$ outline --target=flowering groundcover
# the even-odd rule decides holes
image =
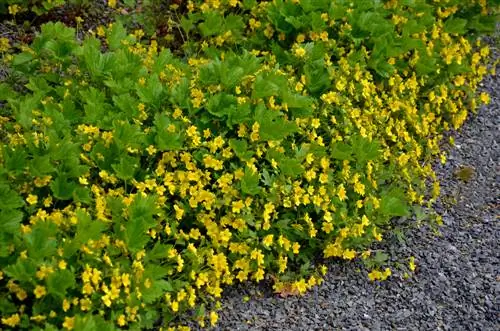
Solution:
[[[369,259],[371,243],[382,240],[392,217],[407,216],[431,204],[439,194],[439,184],[430,165],[435,158],[447,159],[438,147],[445,131],[460,128],[470,112],[489,100],[488,94],[476,94],[476,87],[486,73],[489,51],[477,36],[493,29],[498,7],[495,1],[411,0],[372,1],[288,0],[261,1],[249,0],[200,0],[170,3],[170,12],[178,12],[177,27],[184,43],[174,52],[144,30],[130,30],[126,20],[120,20],[120,7],[132,2],[108,1],[118,12],[116,21],[78,39],[76,30],[59,22],[47,22],[30,45],[11,46],[8,39],[0,40],[0,50],[9,74],[0,84],[0,303],[1,327],[37,330],[69,329],[82,330],[140,329],[158,327],[183,330],[178,317],[188,310],[201,326],[217,324],[217,303],[224,286],[240,282],[271,280],[275,291],[284,295],[299,295],[321,283],[325,268],[318,265],[318,258]],[[15,1],[7,8],[11,16],[32,8],[36,1]],[[382,264],[371,271],[366,280],[385,280],[392,271]]]

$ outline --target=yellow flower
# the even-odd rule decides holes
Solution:
[[[176,216],[175,216],[177,220],[183,219],[182,218],[184,214],[184,210],[183,208],[178,206],[179,205],[174,205],[174,208]]]
[[[109,307],[111,306],[112,302],[109,294],[107,294],[103,296],[102,295],[101,299],[106,306]]]
[[[322,223],[322,230],[326,233],[328,234],[329,233],[333,230],[333,224],[331,222],[325,221],[323,222]]]
[[[217,324],[218,319],[218,315],[215,311],[211,311],[210,314],[210,322],[211,326],[215,326],[216,322]]]
[[[27,198],[26,199],[27,202],[31,205],[33,205],[37,204],[38,200],[38,197],[35,195],[29,194]]]
[[[356,182],[354,185],[354,191],[359,194],[363,196],[365,195],[365,188],[364,184],[360,183],[361,182]]]
[[[410,258],[409,265],[409,269],[413,272],[414,272],[416,268],[415,259],[412,255]]]
[[[63,300],[62,308],[64,312],[66,312],[70,309],[71,305],[70,301],[66,299]]]
[[[272,234],[268,234],[270,235],[265,236],[263,240],[262,239],[262,243],[265,247],[269,247],[273,243],[273,239],[274,235]]]
[[[376,270],[372,270],[368,275],[369,279],[372,281],[374,281],[381,278],[381,276],[382,276],[380,271]]]
[[[264,279],[264,269],[263,269],[259,267],[257,271],[254,273],[253,278],[258,282]]]
[[[34,291],[35,297],[38,299],[46,295],[46,288],[43,286],[37,285]]]
[[[381,241],[382,240],[382,236],[379,232],[378,234],[377,228],[374,227],[372,231],[373,236],[377,241]]]
[[[62,326],[68,330],[72,330],[74,327],[75,321],[75,317],[65,317],[64,321]]]
[[[101,25],[100,25],[96,28],[96,32],[99,37],[104,37],[105,35],[105,30],[103,26]]]
[[[0,39],[0,52],[4,52],[8,50],[9,50],[10,46],[9,41],[10,40],[4,37],[3,37],[1,38]]]
[[[490,102],[490,98],[488,94],[489,93],[482,92],[480,95],[480,100],[485,104],[489,104]]]
[[[92,305],[92,301],[90,299],[86,298],[82,299],[80,301],[81,310],[83,311],[89,311]]]
[[[124,314],[121,314],[117,319],[117,324],[122,327],[126,325],[127,323],[126,318]]]
[[[462,75],[460,75],[456,77],[454,81],[455,86],[461,86],[465,84],[465,77]]]
[[[383,276],[382,280],[384,280],[388,278],[388,277],[392,275],[392,272],[390,268],[386,268],[384,272],[382,278]]]
[[[345,189],[343,184],[342,183],[339,187],[337,194],[337,195],[341,201],[343,201],[347,198]]]
[[[294,52],[297,57],[301,58],[305,56],[306,54],[306,53],[305,49],[301,47],[297,47]]]
[[[301,294],[305,293],[307,290],[307,285],[306,281],[302,278],[298,281],[296,281],[293,283],[293,287]]]
[[[14,15],[14,16],[21,11],[21,7],[19,5],[15,4],[14,5],[10,5],[8,8],[9,14]]]
[[[232,212],[235,213],[240,213],[242,208],[246,207],[245,206],[244,202],[241,200],[239,200],[235,202],[232,202]]]
[[[155,145],[149,145],[146,149],[146,150],[150,156],[155,154],[157,150],[156,149],[154,146]]]
[[[108,0],[108,6],[112,8],[115,8],[116,6],[116,0]]]
[[[46,320],[46,316],[42,315],[36,315],[31,317],[30,316],[30,320],[34,321],[38,323],[42,322]]]
[[[299,254],[300,244],[298,242],[294,242],[292,246],[293,253],[295,254]]]
[[[343,258],[349,260],[353,259],[356,255],[356,252],[354,250],[348,249],[343,252]]]
[[[3,324],[13,328],[17,326],[20,322],[20,318],[19,314],[16,313],[7,318],[3,318],[1,319],[2,323]]]
[[[173,312],[178,312],[179,308],[179,303],[177,301],[173,301],[170,305]]]

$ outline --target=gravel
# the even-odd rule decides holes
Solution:
[[[499,302],[500,286],[499,257],[500,228],[498,220],[499,193],[500,115],[499,81],[497,75],[485,78],[482,88],[490,93],[491,103],[469,118],[460,132],[454,133],[456,144],[450,151],[447,164],[434,167],[441,182],[441,197],[434,208],[443,218],[444,226],[437,231],[428,225],[406,229],[404,242],[399,241],[395,235],[386,239],[382,247],[392,258],[414,256],[417,266],[416,271],[406,280],[397,271],[388,281],[371,283],[366,276],[367,271],[361,263],[330,263],[324,284],[302,297],[288,297],[284,299],[272,294],[269,287],[256,285],[230,287],[226,290],[222,302],[219,322],[215,330],[413,330],[500,330],[500,307]],[[473,169],[473,177],[467,181],[461,181],[455,173],[465,167]]]

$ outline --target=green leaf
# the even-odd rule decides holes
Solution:
[[[168,128],[172,123],[170,119],[163,112],[162,114],[156,114],[154,122],[156,130],[156,134],[155,139],[156,147],[161,151],[175,150],[179,150],[183,148],[184,136],[177,126],[175,132],[170,132]]]
[[[290,177],[295,178],[303,173],[305,169],[304,168],[299,160],[291,158],[286,157],[282,157],[278,162],[278,165],[280,170],[285,176],[289,176]]]
[[[101,79],[111,63],[111,58],[109,53],[103,55],[100,50],[101,45],[99,40],[95,38],[87,38],[83,43],[81,51],[83,58],[83,62],[91,77],[97,81]]]
[[[3,184],[0,184],[0,210],[7,211],[13,209],[19,208],[24,206],[25,204],[24,200],[13,190],[8,186]]]
[[[152,220],[152,216],[157,212],[156,201],[156,197],[153,195],[149,195],[145,197],[140,194],[134,198],[134,200],[129,207],[129,216],[133,218],[136,217],[142,217],[148,222],[147,226],[151,226],[154,225],[154,221]]]
[[[196,20],[191,17],[188,17],[184,15],[181,17],[180,24],[181,28],[183,29],[186,34],[187,34],[192,30],[194,29],[195,25],[194,26],[195,21]]]
[[[384,78],[388,78],[393,74],[395,70],[393,65],[389,64],[383,57],[379,59],[371,60],[369,63],[369,67],[373,69],[377,72],[377,74]]]
[[[18,66],[26,63],[31,61],[33,59],[33,55],[30,53],[24,52],[16,55],[15,55],[13,60],[12,63],[14,66]]]
[[[50,188],[55,198],[62,200],[70,200],[73,196],[73,191],[79,186],[75,182],[69,181],[65,175],[60,175],[54,179],[50,184]]]
[[[231,14],[230,14],[225,17],[224,22],[224,31],[230,31],[233,38],[241,36],[243,31],[245,27],[245,24],[241,15]]]
[[[487,16],[481,15],[476,15],[472,17],[469,21],[467,25],[467,29],[474,30],[478,32],[483,34],[487,34],[495,32],[495,27],[500,18],[498,14],[492,14]]]
[[[35,155],[29,164],[30,171],[33,176],[42,177],[46,175],[47,174],[54,172],[55,170],[54,166],[51,164],[50,155],[38,156],[40,155]]]
[[[255,116],[255,120],[260,124],[259,133],[261,140],[266,140],[270,141],[275,140],[282,140],[287,136],[297,131],[298,129],[297,125],[293,122],[285,120],[278,112],[267,109],[262,103],[256,109]]]
[[[136,172],[139,168],[139,161],[137,157],[130,156],[126,155],[121,155],[119,158],[119,163],[112,164],[112,167],[116,174],[118,178],[126,181],[134,178]]]
[[[12,314],[16,312],[17,312],[18,309],[15,303],[12,302],[8,296],[3,296],[1,297],[0,298],[0,311],[3,315]]]
[[[67,290],[73,288],[76,283],[73,273],[66,269],[64,270],[58,270],[50,274],[47,280],[47,285],[48,293],[56,296],[63,300],[66,295]]]
[[[217,35],[221,33],[223,29],[223,19],[220,14],[214,11],[210,11],[204,15],[204,21],[197,25],[203,37],[208,37]]]
[[[57,230],[57,228],[55,224],[51,222],[44,222],[42,223],[38,223],[33,226],[31,232],[24,235],[25,242],[28,252],[28,256],[36,260],[41,260],[47,257],[52,257],[56,252],[57,246],[57,242],[55,238],[55,234]]]
[[[360,136],[354,136],[352,145],[354,153],[356,157],[357,163],[362,165],[366,164],[367,161],[376,159],[380,153],[380,145],[378,142],[369,140]]]
[[[282,91],[287,90],[288,82],[285,76],[278,75],[273,73],[266,74],[259,74],[256,78],[253,86],[252,99],[257,99],[264,98],[272,96],[278,96],[282,94]]]
[[[106,321],[102,316],[98,315],[84,314],[86,315],[76,315],[74,329],[76,331],[93,331],[97,330],[102,331],[114,331],[119,329],[114,326],[113,323],[114,322]],[[57,330],[59,329],[54,329]]]
[[[267,186],[271,188],[275,180],[275,176],[269,174],[269,173],[265,168],[262,173],[263,179],[263,183]]]
[[[147,232],[148,229],[156,224],[156,223],[152,216],[155,212],[156,209],[155,204],[155,196],[144,197],[140,194],[135,197],[129,208],[129,219],[126,224],[125,227],[124,239],[129,249],[134,253],[142,249],[146,245],[150,238]]]
[[[429,216],[425,209],[422,206],[416,205],[412,207],[415,217],[417,221],[421,221],[428,220],[429,218]]]
[[[108,45],[110,50],[115,50],[122,47],[121,41],[126,40],[127,34],[126,30],[123,26],[119,21],[113,23],[112,27],[107,31],[107,37]]]
[[[91,204],[92,200],[91,193],[90,189],[86,187],[77,187],[73,193],[73,200],[78,203],[80,203]]]
[[[156,242],[152,249],[148,252],[147,253],[145,259],[146,262],[152,261],[156,261],[164,259],[168,256],[168,253],[169,249],[173,247],[172,245],[167,245],[159,243],[161,242]]]
[[[418,75],[428,75],[428,74],[436,72],[437,66],[437,62],[435,58],[427,55],[426,54],[422,54],[419,60],[415,66],[415,69]]]
[[[330,154],[332,158],[340,160],[352,160],[352,155],[353,151],[352,147],[347,144],[343,142],[336,142],[331,145],[331,149]]]
[[[183,109],[190,109],[190,99],[189,92],[190,90],[189,81],[186,77],[180,79],[178,84],[174,85],[170,92],[170,102],[179,106]]]
[[[148,77],[147,82],[144,86],[138,85],[137,88],[137,93],[141,101],[147,104],[149,104],[157,108],[161,105],[164,95],[164,91],[162,83],[161,83],[157,74],[149,74]]]
[[[144,278],[149,278],[152,280],[157,280],[162,279],[168,276],[168,274],[171,268],[166,266],[159,265],[159,264],[154,263],[152,264],[148,264],[145,269],[144,272]]]
[[[373,258],[373,262],[377,265],[382,265],[388,261],[389,259],[389,255],[378,250]]]
[[[57,142],[53,140],[54,144],[51,144],[48,153],[53,161],[59,161],[67,159],[77,158],[80,152],[80,148],[78,144],[71,142],[71,137],[63,137],[63,139],[57,139]]]
[[[225,93],[219,93],[210,97],[206,105],[206,107],[209,113],[217,117],[221,117],[225,115],[229,115],[231,113],[236,112],[237,108],[237,99],[235,96]]]
[[[113,136],[114,140],[119,148],[125,150],[129,147],[138,149],[142,147],[142,143],[144,142],[144,134],[139,126],[125,122],[114,121],[113,124],[114,132]]]
[[[98,240],[103,232],[108,228],[108,225],[102,221],[96,219],[92,219],[90,215],[85,212],[79,210],[75,213],[78,220],[76,231],[74,239],[76,243],[82,244],[87,242],[90,240]]]
[[[307,117],[311,115],[313,110],[313,98],[305,96],[299,94],[295,94],[288,92],[283,95],[283,103],[286,103],[288,108],[294,117]]]
[[[230,139],[229,142],[230,147],[232,148],[238,158],[239,158],[243,161],[246,161],[250,159],[253,155],[252,151],[248,151],[248,144],[246,140],[242,139]]]
[[[231,129],[233,125],[244,123],[250,119],[251,119],[251,107],[248,103],[240,105],[238,104],[235,108],[231,108],[229,109],[228,118],[226,122],[227,126]]]
[[[310,63],[304,66],[304,71],[306,78],[306,87],[314,96],[318,96],[326,91],[331,85],[331,81],[328,72],[325,68],[324,61],[323,60]]]
[[[16,234],[20,233],[20,225],[23,219],[24,214],[20,211],[16,210],[7,210],[0,207],[0,233],[5,232],[5,233]]]
[[[418,21],[414,19],[409,19],[403,26],[403,35],[412,35],[412,34],[424,32],[426,28],[424,25],[419,24],[419,21]]]
[[[3,151],[4,161],[3,165],[7,171],[15,173],[15,174],[23,172],[27,162],[27,158],[28,156],[25,150],[17,150],[8,148],[4,148]]]
[[[150,236],[146,233],[148,229],[148,223],[144,217],[133,217],[126,222],[125,227],[124,240],[127,245],[128,249],[134,254],[143,248],[149,242]]]
[[[0,232],[0,257],[2,258],[6,258],[12,255],[11,247],[8,246],[10,246],[10,242],[12,242],[12,236],[2,232]]]
[[[45,94],[52,90],[52,89],[48,83],[44,78],[40,77],[32,77],[29,79],[29,83],[25,85],[27,88],[34,92],[40,92]]]
[[[173,289],[171,283],[165,280],[161,279],[157,280],[154,280],[149,288],[144,288],[141,290],[142,296],[143,301],[147,304],[150,304],[157,300],[165,295],[165,292],[169,292],[173,291]]]
[[[244,175],[241,179],[241,189],[243,193],[251,195],[255,195],[259,193],[260,192],[259,181],[259,174],[257,173],[253,173],[251,169],[246,167]]]
[[[273,160],[277,162],[280,170],[283,175],[295,178],[303,173],[305,169],[302,165],[300,160],[298,159],[288,157],[281,153],[275,150],[268,150],[266,155],[266,159],[270,162]]]
[[[466,28],[465,28],[468,22],[466,19],[458,18],[451,17],[445,21],[443,30],[447,33],[454,34],[462,35],[466,32]]]
[[[6,275],[15,280],[22,282],[30,282],[34,279],[37,269],[37,265],[31,258],[25,259],[18,258],[15,264],[12,264],[2,269]]]
[[[114,104],[120,111],[126,115],[125,117],[127,118],[131,118],[136,116],[137,114],[137,108],[133,106],[136,104],[136,100],[128,93],[118,95],[114,95],[112,98]]]
[[[256,7],[258,3],[257,4],[257,0],[243,0],[242,3],[242,8],[247,9],[247,10],[252,9]]]
[[[80,90],[81,99],[85,101],[84,107],[85,115],[85,119],[89,124],[93,124],[97,123],[102,120],[105,115],[105,111],[108,107],[108,105],[105,101],[106,97],[105,93],[91,86],[88,90]]]
[[[16,93],[8,84],[4,83],[0,83],[0,101],[3,101],[16,96]]]
[[[384,215],[391,216],[409,216],[409,209],[406,203],[405,196],[402,190],[398,189],[391,189],[382,194],[380,206],[380,210]]]

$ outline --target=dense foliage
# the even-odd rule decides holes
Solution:
[[[421,0],[362,1],[326,0],[210,0],[185,2],[170,9],[180,13],[175,24],[183,40],[180,57],[138,29],[131,33],[119,22],[98,29],[81,41],[75,37],[75,30],[57,22],[45,24],[31,45],[14,50],[5,39],[0,45],[9,74],[0,85],[0,289],[0,311],[2,327],[53,330],[61,328],[99,330],[150,328],[154,325],[175,326],[178,315],[191,308],[201,325],[217,323],[216,310],[204,311],[208,303],[221,297],[224,284],[271,279],[277,292],[298,295],[321,282],[321,268],[317,268],[317,257],[348,259],[369,257],[371,243],[382,240],[393,216],[406,216],[419,206],[432,203],[440,189],[430,163],[438,156],[445,159],[438,146],[445,130],[459,128],[480,103],[489,102],[486,94],[475,95],[478,84],[486,73],[489,49],[473,36],[493,30],[497,1]],[[388,278],[391,269],[376,268],[368,275],[372,280]],[[430,183],[433,193],[425,196]]]

